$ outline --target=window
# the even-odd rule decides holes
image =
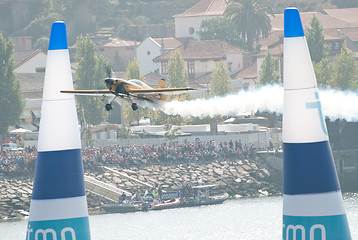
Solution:
[[[36,67],[35,69],[37,73],[41,72],[45,72],[45,67]]]
[[[161,62],[161,74],[168,74],[168,62]]]
[[[194,28],[193,27],[189,27],[189,34],[192,35],[194,34]]]
[[[194,61],[190,60],[192,61],[188,61],[187,63],[188,73],[189,78],[193,78],[195,75],[195,68]]]
[[[232,72],[232,62],[228,62],[228,71],[231,72]]]
[[[335,42],[334,44],[334,48],[335,50],[339,50],[340,45],[339,42]]]

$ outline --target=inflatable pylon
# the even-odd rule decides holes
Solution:
[[[283,240],[346,240],[351,239],[350,231],[344,207],[339,183],[331,150],[324,116],[322,112],[315,76],[298,9],[293,8],[287,8],[284,14],[284,100],[283,123],[284,175],[283,216]]]
[[[66,26],[64,22],[55,22],[52,26],[47,58],[43,95],[38,142],[38,152],[33,190],[27,229],[27,240],[48,239],[78,239],[85,240],[90,239],[90,234],[87,203],[85,194],[84,175],[81,154],[81,143],[74,95],[59,93],[64,89],[73,89],[73,85],[67,39]]]

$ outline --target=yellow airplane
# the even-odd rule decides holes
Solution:
[[[142,101],[152,103],[156,103],[159,101],[166,100],[166,95],[173,95],[187,93],[190,91],[196,91],[196,89],[190,88],[166,88],[165,79],[161,78],[157,87],[158,88],[152,88],[142,81],[136,79],[128,80],[121,79],[115,78],[108,78],[104,80],[104,81],[108,89],[102,90],[62,90],[61,93],[71,93],[77,95],[86,95],[99,96],[114,95],[114,99],[105,105],[105,109],[109,112],[112,108],[112,104],[114,100],[118,97],[131,102],[131,106],[134,111],[138,109],[138,104],[134,102]]]

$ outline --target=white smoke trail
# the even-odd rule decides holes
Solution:
[[[173,115],[178,114],[182,116],[191,116],[198,117],[223,115],[228,116],[246,115],[252,112],[261,111],[282,113],[283,107],[283,87],[276,85],[270,85],[246,91],[241,91],[235,94],[231,94],[223,97],[215,97],[208,99],[196,99],[189,101],[173,101],[165,103],[163,107],[165,113]],[[342,91],[331,89],[323,89],[319,90],[324,114],[332,120],[339,118],[349,121],[358,121],[358,104],[358,96],[355,92],[349,91]]]
[[[181,101],[183,102],[175,101],[167,102],[164,106],[164,112],[168,114],[178,114],[182,116],[193,116],[197,117],[210,116],[212,117],[218,115],[235,116],[241,114],[249,114],[252,112],[260,111],[277,112],[282,112],[283,92],[282,87],[276,85],[274,86],[266,86],[247,91],[241,91],[237,93],[221,97],[215,97],[208,99],[196,99],[189,101]]]
[[[354,122],[358,121],[358,93],[351,91],[343,91],[332,89],[323,89],[319,91],[323,110],[323,113],[332,120],[339,119],[343,119]]]

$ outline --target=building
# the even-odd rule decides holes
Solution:
[[[345,8],[341,9],[324,9],[324,13],[325,13],[334,18],[339,19],[343,21],[351,23],[358,24],[358,18],[357,14],[358,8]]]
[[[224,12],[229,4],[229,0],[202,0],[195,5],[184,12],[173,16],[175,20],[175,38],[191,37],[199,41],[199,37],[197,33],[200,29],[201,21],[221,17],[223,17]]]
[[[110,63],[112,67],[113,71],[125,71],[129,62],[136,56],[135,48],[136,49],[138,43],[135,41],[130,41],[124,40],[117,38],[109,38],[109,42],[104,43],[99,46],[99,51],[103,56],[107,58]]]
[[[220,61],[223,61],[230,75],[238,72],[244,68],[244,66],[248,66],[251,60],[252,54],[248,53],[248,52],[232,46],[224,41],[220,40],[204,40],[200,41],[190,41],[182,45],[178,49],[185,63],[189,81],[200,77],[212,72]],[[156,57],[153,61],[159,65],[159,71],[161,75],[166,76],[168,75],[168,62],[173,52],[169,52],[160,56]]]
[[[34,73],[45,72],[46,62],[47,55],[43,51],[38,49],[25,57],[25,58],[20,60],[19,62],[16,62],[15,69],[15,73]]]
[[[300,12],[302,23],[305,29],[309,28],[313,17],[316,16],[322,26],[323,30],[324,40],[328,47],[329,51],[329,56],[331,59],[340,53],[341,48],[345,42],[347,46],[358,58],[358,15],[354,13],[354,9],[330,9],[323,12]],[[283,67],[282,63],[283,55],[283,14],[275,14],[275,17],[270,16],[272,26],[272,30],[268,37],[258,39],[255,44],[256,46],[260,46],[261,52],[256,55],[256,76],[251,66],[237,74],[236,78],[251,79],[256,83],[261,67],[262,63],[268,51],[270,51],[272,55],[276,60],[276,69],[282,76],[282,71]]]
[[[147,37],[136,49],[136,56],[138,61],[140,65],[140,71],[143,76],[150,73],[159,71],[159,66],[155,63],[153,61],[154,58],[157,57],[182,45],[182,42],[177,39],[173,38],[155,38]]]

